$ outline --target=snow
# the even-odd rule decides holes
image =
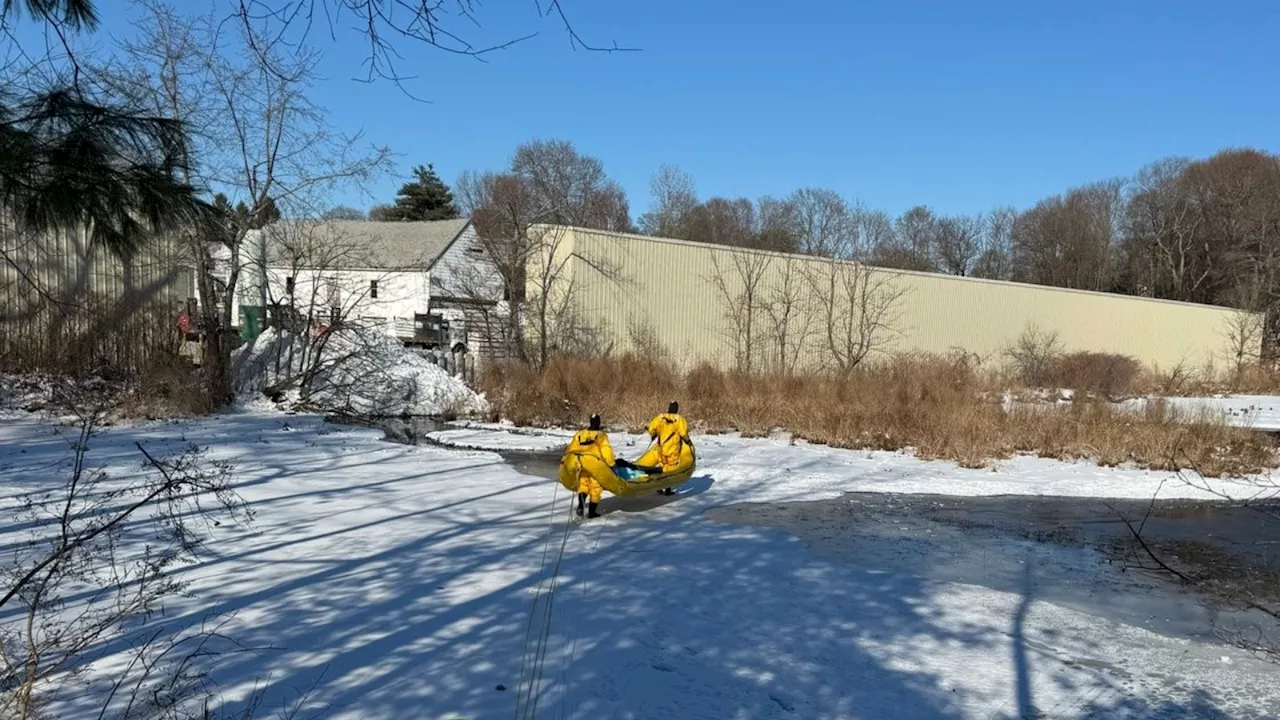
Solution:
[[[317,353],[315,339],[270,329],[237,350],[233,358],[233,371],[237,395],[245,402],[260,397],[262,390],[301,375],[308,368],[318,368],[302,393],[308,408],[368,416],[420,416],[465,415],[487,411],[488,406],[484,398],[473,391],[460,379],[383,333],[350,327],[334,331]],[[296,400],[299,394],[296,388],[290,398]]]
[[[904,454],[851,452],[772,440],[697,435],[701,461],[695,479],[672,501],[605,499],[605,517],[577,527],[560,522],[568,497],[555,481],[521,474],[492,452],[391,444],[380,431],[325,424],[314,416],[247,411],[193,421],[115,426],[95,442],[90,459],[121,477],[137,470],[136,440],[151,448],[196,441],[237,466],[238,490],[257,512],[252,530],[220,528],[214,554],[186,571],[193,596],[173,599],[163,614],[167,624],[199,623],[212,612],[236,614],[224,632],[247,645],[279,649],[226,657],[214,673],[233,705],[256,684],[266,689],[262,707],[274,710],[307,693],[303,716],[322,711],[328,718],[504,718],[514,715],[526,645],[536,593],[546,599],[557,549],[564,540],[547,643],[539,714],[559,718],[1014,718],[1036,706],[1044,718],[1249,717],[1280,710],[1273,667],[1231,648],[1167,636],[1058,605],[1025,593],[934,579],[820,556],[781,531],[708,522],[703,511],[723,503],[821,497],[855,489],[968,494],[1064,492],[1142,496],[1157,475],[1020,459],[992,471],[962,471],[947,463],[924,463]],[[23,415],[0,424],[0,476],[5,496],[54,480],[50,468],[65,450],[42,421]],[[438,433],[437,441],[506,443],[528,449],[558,448],[567,435],[477,425]],[[70,720],[97,716],[84,696],[61,695],[51,715]],[[621,455],[639,454],[644,439],[614,435]],[[0,532],[3,546],[22,541],[24,529],[10,522]]]
[[[40,375],[16,375],[0,373],[0,412],[12,412],[27,408],[36,408],[43,407],[54,393],[53,388],[61,381],[50,376]]]
[[[1267,481],[1267,475],[1238,480],[1178,476],[1171,472],[1101,467],[1087,460],[1070,462],[1020,455],[981,469],[962,468],[949,460],[926,461],[904,452],[842,450],[786,438],[744,439],[734,434],[694,436],[700,468],[713,468],[717,483],[708,493],[716,501],[768,502],[833,498],[848,492],[884,492],[964,496],[1027,495],[1148,499],[1158,493],[1162,499],[1258,499],[1258,483]],[[474,450],[549,452],[563,450],[572,434],[572,430],[529,430],[482,423],[457,423],[460,427],[427,433],[427,439],[436,444]],[[646,436],[615,432],[608,435],[617,455],[631,460],[640,455],[649,443]]]
[[[1228,424],[1269,432],[1280,432],[1280,396],[1239,394],[1208,397],[1168,397],[1162,398],[1169,406],[1192,416],[1204,410],[1221,417]],[[1121,404],[1125,408],[1141,410],[1150,399],[1134,399]]]

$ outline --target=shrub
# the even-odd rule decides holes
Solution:
[[[1011,361],[1022,382],[1030,386],[1043,386],[1050,383],[1055,363],[1062,351],[1056,332],[1045,332],[1030,324],[1011,346],[1005,350],[1005,354]]]
[[[1059,387],[1072,389],[1078,392],[1093,393],[1113,400],[1132,395],[1141,372],[1141,366],[1135,359],[1122,355],[1087,352],[1076,352],[1059,357],[1054,364],[1054,383]]]

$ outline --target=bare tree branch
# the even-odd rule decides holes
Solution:
[[[479,0],[237,0],[234,17],[255,35],[249,49],[263,59],[270,57],[278,46],[306,43],[317,17],[324,19],[332,38],[336,39],[335,27],[347,13],[355,23],[348,28],[362,37],[367,47],[364,63],[366,70],[364,82],[386,79],[407,92],[403,84],[416,76],[402,74],[398,68],[404,58],[396,46],[396,39],[417,43],[446,53],[484,61],[494,53],[512,48],[537,36],[539,32],[535,31],[492,42],[482,42],[470,39],[460,26],[469,26],[473,31],[483,28],[478,15]],[[553,0],[544,6],[535,0],[532,6],[540,19],[555,18],[573,48],[602,53],[635,52],[639,49],[620,46],[615,42],[606,46],[586,42],[573,23],[560,0]],[[276,28],[268,36],[263,29],[268,26]]]

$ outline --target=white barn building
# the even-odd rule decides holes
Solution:
[[[338,321],[379,329],[411,346],[491,355],[503,352],[493,330],[508,310],[501,276],[469,219],[413,222],[323,221],[280,221],[250,235],[244,246],[234,314],[242,324],[261,328],[264,315],[289,315],[318,326]]]

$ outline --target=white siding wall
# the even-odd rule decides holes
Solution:
[[[432,309],[450,322],[451,344],[463,343],[472,351],[487,355],[503,353],[505,320],[509,311],[509,303],[503,300],[503,279],[496,265],[476,234],[473,225],[469,226],[446,250],[433,268],[431,279]]]
[[[377,326],[392,336],[409,337],[413,335],[415,314],[427,312],[429,300],[429,272],[401,272],[374,270],[358,270],[296,271],[285,268],[268,268],[268,302],[288,303],[287,279],[292,271],[296,273],[291,304],[303,315],[315,314],[324,318],[335,303],[343,317],[370,326]],[[372,285],[377,282],[377,298],[372,297]]]
[[[452,297],[479,298],[502,300],[503,283],[500,273],[476,235],[473,225],[469,225],[459,238],[446,249],[435,266],[431,280],[432,294]]]

